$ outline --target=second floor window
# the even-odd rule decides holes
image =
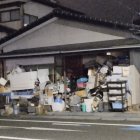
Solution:
[[[10,12],[8,11],[6,12],[2,12],[1,15],[1,21],[3,22],[10,21]]]
[[[18,10],[14,10],[16,11],[11,11],[11,20],[16,20],[20,19],[20,11]]]
[[[39,18],[37,17],[32,15],[26,14],[24,16],[24,26],[26,26],[31,23],[37,20]]]
[[[1,21],[2,22],[6,22],[18,20],[20,19],[20,11],[18,9],[16,10],[4,11],[0,13]]]

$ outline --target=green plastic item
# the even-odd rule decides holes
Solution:
[[[82,103],[82,112],[86,112],[86,104],[84,103]]]

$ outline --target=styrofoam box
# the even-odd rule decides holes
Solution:
[[[116,74],[122,74],[123,70],[122,72],[122,67],[118,66],[113,66],[113,73]]]
[[[16,90],[20,90],[33,89],[35,85],[35,81],[37,78],[37,72],[35,71],[33,72],[26,72],[15,74],[12,75],[11,73],[10,78],[11,89],[12,91]]]

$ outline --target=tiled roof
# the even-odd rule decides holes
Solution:
[[[60,9],[54,9],[51,13],[41,18],[25,27],[22,28],[16,32],[0,40],[0,44],[2,44],[11,39],[18,36],[19,35],[29,30],[30,30],[35,27],[49,20],[54,17],[57,17],[62,18],[68,20],[76,21],[89,24],[92,25],[97,25],[111,28],[125,30],[125,31],[129,31],[129,29],[133,26],[130,24],[118,23],[114,23],[111,21],[105,21],[100,19],[100,20],[97,19],[92,17],[88,17],[88,16],[73,12]]]
[[[60,5],[70,8],[77,11],[85,13],[88,17],[89,16],[106,21],[111,21],[115,23],[132,24],[133,20],[137,19],[135,18],[140,18],[139,14],[140,12],[140,0],[58,0]]]
[[[60,8],[64,10],[77,13],[82,14],[84,14],[82,12],[78,12],[78,11],[71,8],[66,7],[58,3],[58,0],[57,2],[53,2],[50,0],[32,0],[32,1],[43,4],[44,5],[50,6],[56,9],[56,8]]]

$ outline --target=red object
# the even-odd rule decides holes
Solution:
[[[82,83],[77,83],[77,87],[80,88],[85,88],[86,87],[86,83],[80,82]]]

